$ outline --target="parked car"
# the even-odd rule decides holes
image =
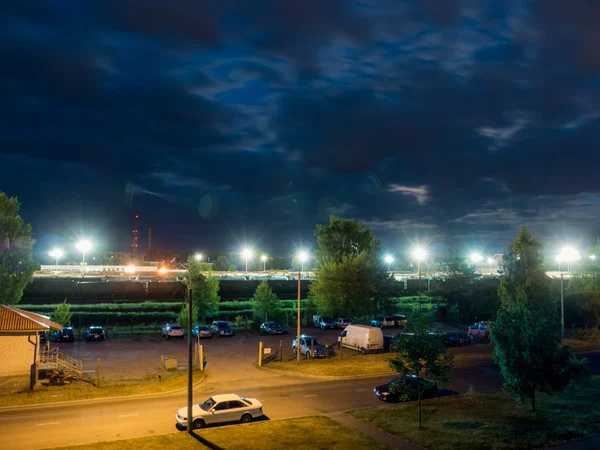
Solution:
[[[317,358],[322,358],[327,356],[328,350],[325,346],[320,343],[317,339],[310,336],[304,335],[300,335],[300,354],[306,357],[306,359]],[[297,338],[293,338],[292,347],[294,355],[298,354],[297,353]]]
[[[260,331],[267,334],[272,335],[277,335],[285,334],[286,332],[285,328],[284,328],[279,324],[276,322],[269,321],[271,322],[265,322],[260,325]]]
[[[254,419],[263,415],[262,404],[259,400],[252,398],[248,399],[234,394],[224,394],[222,395],[215,395],[200,404],[194,404],[192,407],[192,420],[193,428],[198,429],[203,428],[208,424],[235,422],[248,423]],[[187,427],[187,406],[179,409],[176,415],[176,423],[179,428]]]
[[[395,324],[394,319],[391,317],[377,317],[372,320],[371,321],[371,326],[383,328],[386,327],[393,327]]]
[[[470,339],[469,335],[459,331],[448,331],[443,334],[443,343],[448,346],[463,346],[470,345]]]
[[[192,328],[192,334],[194,337],[205,338],[212,338],[213,336],[213,332],[211,328],[207,326],[203,325],[199,326],[196,326]]]
[[[231,328],[227,321],[223,321],[222,320],[218,321],[214,321],[212,324],[212,328],[213,334],[214,334],[220,337],[229,336],[234,336],[235,334],[234,330]]]
[[[406,316],[401,314],[396,314],[392,316],[392,318],[395,322],[395,326],[400,327],[404,327],[407,323],[408,321]]]
[[[317,326],[323,330],[328,329],[333,329],[337,328],[337,324],[331,320],[328,316],[320,316],[320,319],[317,325]]]
[[[168,340],[173,337],[184,338],[184,330],[182,326],[178,324],[174,323],[170,324],[166,324],[162,329],[162,336],[167,338],[166,339]]]
[[[346,318],[337,318],[335,321],[336,326],[343,329],[352,324],[352,322],[350,319]]]
[[[105,333],[104,329],[100,326],[91,326],[91,327],[87,329],[84,336],[86,341],[90,341],[105,340]]]
[[[384,341],[381,328],[362,325],[348,325],[341,333],[338,339],[339,345],[344,348],[350,348],[358,351],[362,354],[381,352],[384,348]]]
[[[62,331],[59,331],[54,334],[54,340],[57,342],[74,342],[75,338],[74,330],[70,327],[63,327]]]
[[[315,327],[319,327],[319,326],[321,319],[322,316],[320,315],[313,315],[313,324]]]
[[[487,321],[482,321],[474,324],[469,327],[468,331],[468,335],[474,339],[485,340],[489,339],[489,325]]]
[[[407,400],[413,400],[417,398],[417,385],[422,391],[421,398],[434,396],[438,391],[438,387],[435,381],[426,379],[412,375],[407,375],[394,378],[389,383],[374,387],[373,392],[375,396],[381,400],[389,402],[397,402],[401,400],[399,396],[396,393],[392,392],[393,385],[404,385],[406,389],[410,392],[410,396]]]

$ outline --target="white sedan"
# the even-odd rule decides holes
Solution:
[[[235,394],[223,394],[213,396],[200,404],[196,404],[192,406],[193,422],[193,428],[198,429],[203,428],[209,424],[232,422],[250,423],[253,419],[263,416],[262,406],[261,402],[256,399],[250,399],[239,396]],[[187,406],[179,409],[176,415],[176,422],[179,427],[187,427]]]

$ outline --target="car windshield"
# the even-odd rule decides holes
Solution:
[[[277,328],[278,326],[278,324],[274,323],[269,323],[268,326],[270,328]]]
[[[215,404],[216,402],[211,398],[210,398],[206,400],[206,401],[199,405],[201,409],[205,411],[209,411]]]

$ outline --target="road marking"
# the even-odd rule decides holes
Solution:
[[[118,416],[119,418],[124,417],[128,417],[137,416],[140,414],[128,414],[124,415],[120,415]]]
[[[357,392],[367,391],[369,389],[360,389],[358,390],[355,391]]]
[[[41,426],[52,425],[60,424],[60,422],[51,422],[47,423],[43,423],[37,424],[37,426]]]
[[[314,395],[308,395],[302,396],[305,398],[314,397],[318,396],[316,394]]]

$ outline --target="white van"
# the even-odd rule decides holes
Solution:
[[[384,349],[384,342],[382,330],[380,328],[364,325],[349,325],[343,330],[338,339],[340,346],[357,350],[362,354],[382,352]]]

